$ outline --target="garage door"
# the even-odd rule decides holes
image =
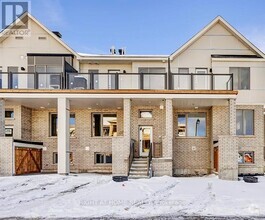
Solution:
[[[37,173],[41,172],[42,156],[42,150],[40,149],[30,148],[26,148],[16,147],[15,150],[15,171],[16,175],[26,174]]]

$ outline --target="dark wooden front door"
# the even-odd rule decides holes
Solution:
[[[15,150],[15,174],[18,175],[24,174],[37,173],[41,172],[42,156],[42,151],[41,149],[27,148],[21,148],[17,147]]]
[[[219,160],[218,157],[219,159],[218,154],[219,152],[218,147],[215,147],[214,150],[214,168],[217,173],[219,168],[218,166],[219,164]]]

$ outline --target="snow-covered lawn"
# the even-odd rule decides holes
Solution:
[[[55,174],[49,174],[45,175],[20,176],[12,177],[0,177],[0,217],[45,217],[49,218],[56,217],[127,217],[135,218],[158,216],[163,216],[200,215],[205,216],[209,215],[218,216],[265,216],[265,177],[259,177],[259,183],[253,184],[246,183],[243,181],[223,181],[214,176],[188,178],[156,177],[150,179],[134,180],[119,183],[113,182],[111,176],[107,175],[86,174],[63,176]]]

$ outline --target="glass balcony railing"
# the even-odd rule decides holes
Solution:
[[[91,90],[116,90],[120,89],[135,90],[168,90],[166,89],[175,90],[233,90],[233,74],[208,74],[178,73],[102,73],[28,73],[24,72],[18,73],[4,73],[0,72],[0,89],[73,89],[80,90],[78,89]]]

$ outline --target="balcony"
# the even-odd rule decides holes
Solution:
[[[78,89],[87,90],[117,90],[121,89],[128,90],[204,90],[233,90],[233,74],[198,74],[191,73],[187,74],[181,73],[30,73],[22,72],[20,73],[0,73],[0,89],[67,89],[80,90]]]

